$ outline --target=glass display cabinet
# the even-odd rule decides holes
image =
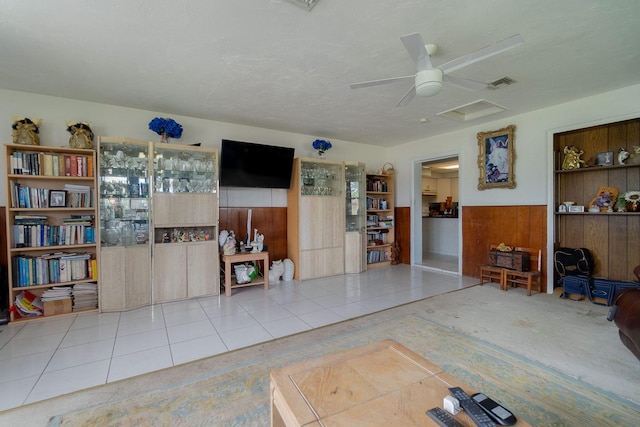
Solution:
[[[305,158],[297,158],[294,162],[292,185],[288,191],[287,234],[288,256],[295,264],[294,277],[297,281],[342,274],[344,273],[345,202],[343,190],[345,185],[344,174],[344,162]]]
[[[365,232],[366,212],[366,179],[365,164],[357,162],[345,162],[345,247],[345,273],[358,273],[366,270],[366,236]]]
[[[154,247],[153,264],[153,303],[170,301],[206,295],[218,295],[220,290],[219,274],[218,233],[218,150],[214,148],[161,143],[153,143],[153,243]]]
[[[101,138],[99,148],[99,186],[101,243],[103,247],[108,246],[129,246],[148,243],[149,237],[149,146],[147,142],[119,139]]]
[[[101,311],[119,311],[149,305],[151,301],[150,195],[150,146],[148,142],[122,138],[100,137],[98,145],[99,156],[98,163],[98,188],[100,223],[101,260],[100,279],[104,284],[101,294]]]

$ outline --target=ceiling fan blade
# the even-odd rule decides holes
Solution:
[[[422,71],[428,69],[433,69],[432,64],[421,35],[418,32],[400,37],[406,49],[414,62],[416,63],[418,71]]]
[[[362,82],[354,83],[349,86],[353,89],[361,88],[389,83],[397,81],[401,81],[410,79],[411,80],[415,80],[415,75],[405,76],[389,78]]]
[[[415,85],[411,87],[411,88],[403,97],[400,101],[396,106],[396,108],[400,107],[404,107],[408,105],[409,102],[414,98],[416,94],[416,90]]]
[[[465,55],[439,66],[443,73],[446,74],[501,53],[520,45],[524,43],[523,37],[519,34],[515,34],[515,35],[491,45],[478,50],[469,54]]]
[[[488,85],[485,83],[472,80],[464,78],[448,75],[444,75],[443,80],[449,84],[463,89],[475,91],[480,90],[486,89]]]

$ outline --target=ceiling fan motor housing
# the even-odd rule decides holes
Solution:
[[[417,95],[426,97],[435,95],[439,92],[442,86],[443,75],[441,69],[429,69],[427,70],[419,71],[415,77],[415,86]]]

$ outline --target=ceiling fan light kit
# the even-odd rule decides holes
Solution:
[[[432,96],[438,93],[442,86],[442,72],[438,69],[433,69],[429,70],[424,70],[417,73],[415,77],[415,81],[416,95],[425,97]]]

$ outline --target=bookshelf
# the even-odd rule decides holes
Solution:
[[[96,154],[93,150],[10,144],[5,144],[7,196],[6,228],[8,263],[8,291],[11,308],[10,321],[24,321],[53,316],[98,310],[98,266],[99,252],[95,222],[96,217],[95,176]]]
[[[394,194],[394,179],[393,175],[385,174],[367,174],[366,179],[366,203],[367,261],[367,268],[373,268],[383,266],[390,265],[391,261],[391,250],[395,241]]]

